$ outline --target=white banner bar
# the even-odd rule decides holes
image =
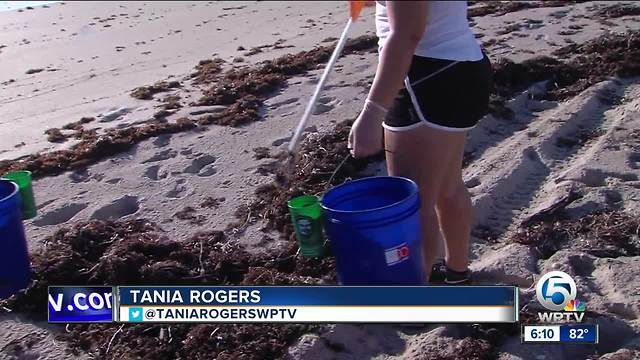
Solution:
[[[543,326],[545,325],[534,325],[532,326],[524,326],[523,333],[523,342],[560,342],[560,325]]]
[[[217,323],[245,322],[266,323],[272,322],[293,323],[301,322],[326,323],[454,323],[516,322],[517,311],[511,306],[352,306],[145,306],[141,307],[125,306],[119,306],[119,322],[151,322],[166,323],[171,322],[182,323],[186,322]]]

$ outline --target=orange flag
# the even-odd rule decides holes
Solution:
[[[372,6],[374,5],[374,1],[357,0],[351,0],[353,1],[349,1],[350,9],[350,16],[353,22],[354,21],[358,18],[358,17],[362,9],[366,6]]]

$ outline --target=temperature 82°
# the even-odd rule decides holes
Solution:
[[[573,325],[562,325],[560,331],[560,342],[581,343],[588,343],[595,344],[599,342],[598,326],[595,324],[578,324]]]
[[[569,338],[573,340],[582,340],[586,337],[584,336],[589,333],[589,329],[585,328],[583,329],[570,329],[569,332]]]

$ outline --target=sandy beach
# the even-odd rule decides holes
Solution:
[[[378,62],[373,9],[365,9],[306,129],[302,156],[295,173],[284,185],[279,179],[284,152],[347,18],[348,2],[64,2],[0,12],[0,173],[23,168],[33,171],[38,216],[24,223],[34,268],[34,281],[27,292],[0,302],[0,358],[25,359],[99,358],[336,359],[640,359],[640,234],[640,6],[630,2],[576,1],[472,2],[469,13],[474,32],[493,63],[496,85],[490,112],[469,134],[463,171],[475,210],[471,253],[474,278],[479,284],[507,284],[520,286],[524,321],[538,309],[534,287],[540,274],[559,269],[573,276],[592,320],[600,326],[601,340],[598,346],[522,345],[518,326],[433,325],[417,328],[386,325],[277,326],[185,325],[175,326],[171,343],[159,338],[162,325],[119,328],[120,324],[55,326],[45,323],[37,297],[48,284],[64,283],[181,283],[199,273],[206,284],[335,284],[335,264],[331,258],[311,261],[299,258],[285,200],[301,193],[320,193],[351,178],[385,173],[382,159],[352,161],[336,172],[345,155],[349,124],[361,109]]]

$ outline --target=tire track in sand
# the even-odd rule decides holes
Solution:
[[[475,240],[474,255],[478,256],[487,250],[487,239],[478,239],[478,229],[487,229],[496,236],[504,237],[518,226],[523,218],[531,213],[531,209],[547,200],[551,193],[547,185],[557,187],[554,180],[558,175],[571,166],[576,158],[587,152],[595,140],[580,141],[581,134],[594,134],[599,127],[611,128],[610,120],[604,113],[617,105],[615,99],[621,96],[627,87],[624,83],[614,80],[608,80],[592,87],[569,101],[561,103],[555,108],[534,114],[529,109],[530,102],[525,98],[516,98],[510,105],[516,109],[516,124],[522,124],[527,117],[532,117],[528,125],[502,140],[494,140],[504,138],[503,131],[474,141],[474,136],[481,132],[487,133],[486,126],[496,126],[490,123],[472,132],[468,148],[475,152],[483,152],[482,158],[472,162],[465,171],[465,178],[472,181],[475,185],[471,190],[475,213]],[[495,141],[495,145],[488,147]],[[573,142],[572,146],[566,145]]]

